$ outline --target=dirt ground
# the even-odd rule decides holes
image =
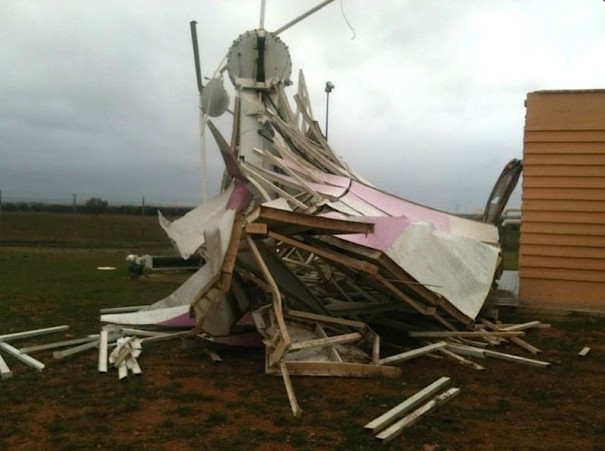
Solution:
[[[145,345],[139,360],[144,374],[119,381],[115,368],[107,374],[98,374],[96,349],[62,360],[53,360],[52,351],[31,353],[48,366],[40,373],[2,352],[14,378],[0,380],[0,450],[363,450],[374,449],[419,450],[605,450],[605,317],[557,316],[524,312],[501,313],[501,321],[519,323],[537,319],[553,327],[528,331],[526,340],[544,351],[536,358],[554,363],[547,370],[494,359],[474,359],[487,369],[478,372],[449,359],[424,356],[399,364],[403,373],[397,378],[291,378],[303,416],[293,418],[281,378],[264,374],[264,350],[231,348],[217,349],[224,362],[214,364],[205,352],[202,340],[182,339]],[[105,307],[146,304],[170,294],[183,281],[157,275],[136,281],[130,280],[123,260],[127,253],[148,251],[148,243],[163,243],[155,218],[139,218],[43,214],[2,214],[0,248],[0,334],[64,324],[71,325],[69,332],[13,343],[19,347],[68,339],[99,332],[98,311]],[[444,375],[451,378],[451,386],[460,387],[460,395],[422,418],[391,443],[383,446],[362,426]],[[527,352],[509,343],[500,346],[498,350],[532,358]],[[402,349],[388,346],[383,334],[382,358]],[[576,355],[585,345],[592,349],[585,358]],[[97,271],[98,266],[115,266],[117,271]],[[403,342],[403,347],[419,347],[422,343]],[[42,248],[50,239],[56,246]]]
[[[605,351],[603,321],[584,318],[568,318],[554,323],[552,328],[530,332],[528,340],[545,351],[539,359],[556,362],[551,368],[543,369],[490,359],[479,361],[487,370],[477,371],[449,360],[424,357],[402,363],[403,374],[397,379],[322,378],[300,377],[292,379],[303,414],[301,418],[292,417],[281,378],[264,374],[264,352],[259,349],[219,349],[223,363],[213,363],[204,351],[202,341],[181,340],[147,345],[139,359],[144,373],[119,382],[115,370],[103,375],[96,371],[96,351],[62,361],[53,361],[50,352],[35,356],[50,364],[41,374],[11,359],[14,378],[0,381],[2,405],[0,428],[0,449],[25,450],[60,449],[174,450],[193,449],[248,449],[269,450],[340,449],[465,450],[469,449],[498,450],[507,449],[530,450],[605,449]],[[441,376],[450,376],[453,386],[462,388],[460,395],[420,420],[389,445],[383,446],[362,426]],[[591,346],[591,353],[584,358],[575,355],[584,345]],[[524,355],[508,344],[503,351]]]

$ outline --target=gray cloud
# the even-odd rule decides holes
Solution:
[[[377,1],[346,0],[343,4],[347,18],[355,29],[355,40],[343,18],[338,0],[281,35],[290,48],[295,74],[303,67],[318,121],[323,125],[325,110],[324,84],[329,79],[337,86],[330,98],[330,143],[352,166],[382,188],[412,200],[452,211],[469,211],[482,206],[503,165],[513,157],[521,157],[525,94],[533,90],[599,88],[605,75],[602,47],[605,36],[605,5],[597,1],[558,0],[444,1],[435,0]],[[164,2],[159,0],[86,2],[61,0],[32,2],[6,2],[0,20],[0,137],[0,188],[5,193],[89,193],[120,199],[147,197],[162,202],[195,202],[200,199],[200,152],[198,108],[188,22],[197,19],[204,75],[211,76],[236,36],[259,25],[259,2],[223,0]],[[267,1],[266,27],[273,30],[315,5],[317,1]],[[207,141],[210,192],[217,192],[223,165],[209,135]],[[229,137],[228,118],[219,118],[218,124]]]

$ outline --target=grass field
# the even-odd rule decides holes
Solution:
[[[520,313],[507,313],[503,319],[512,322],[540,319],[554,327],[530,332],[526,340],[545,351],[538,358],[556,363],[548,370],[493,360],[479,361],[487,370],[478,372],[449,360],[424,357],[402,363],[403,375],[396,379],[293,378],[293,384],[304,414],[298,420],[292,417],[281,379],[265,375],[263,350],[219,349],[223,362],[215,365],[203,351],[205,344],[194,339],[148,344],[139,360],[144,375],[119,382],[115,371],[102,375],[97,372],[97,355],[94,350],[65,360],[54,360],[49,350],[32,354],[48,366],[40,373],[3,353],[15,377],[0,381],[0,449],[67,449],[160,450],[166,449],[293,450],[356,450],[377,449],[417,450],[516,449],[603,449],[605,445],[605,320],[591,317],[528,317]],[[123,258],[129,253],[166,253],[170,249],[156,219],[130,216],[1,213],[0,222],[0,334],[64,324],[71,326],[69,332],[12,343],[20,347],[99,332],[98,310],[103,307],[146,304],[158,300],[179,286],[185,275],[158,275],[131,281]],[[421,420],[391,444],[384,447],[363,429],[363,425],[443,375],[451,378],[454,385],[461,388],[460,396]],[[502,345],[502,351],[532,357],[511,345]],[[593,349],[585,358],[575,356],[584,345]],[[98,266],[115,266],[116,271],[98,271]]]

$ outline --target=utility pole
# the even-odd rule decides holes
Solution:
[[[332,82],[328,81],[327,81],[325,86],[326,98],[326,112],[325,125],[325,129],[326,141],[328,138],[328,131],[329,111],[329,96],[331,92],[335,87],[335,86]]]

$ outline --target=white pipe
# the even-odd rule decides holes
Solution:
[[[280,28],[273,32],[274,35],[277,35],[291,27],[317,11],[322,8],[326,6],[335,0],[325,0],[325,1],[313,8],[308,11],[300,16],[289,22]]]

